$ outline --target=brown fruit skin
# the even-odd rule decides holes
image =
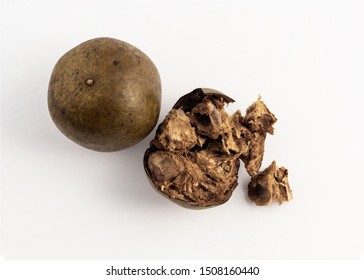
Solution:
[[[157,68],[149,58],[141,51],[128,43],[112,38],[95,38],[82,43],[69,51],[60,58],[54,68],[50,79],[48,91],[48,106],[51,117],[60,131],[71,140],[84,147],[95,151],[110,152],[125,149],[137,143],[147,136],[155,126],[159,116],[161,103],[161,82]]]

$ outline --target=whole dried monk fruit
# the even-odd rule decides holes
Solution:
[[[159,73],[155,65],[147,55],[137,48],[125,42],[112,38],[103,37],[91,39],[71,49],[60,58],[54,68],[50,79],[48,91],[48,106],[50,115],[55,124],[64,135],[81,146],[95,151],[108,152],[122,150],[134,145],[146,137],[154,128],[158,120],[161,103],[161,83]]]
[[[243,160],[249,174],[255,175],[260,167],[264,151],[264,142],[266,133],[273,133],[273,123],[277,120],[260,99],[248,108],[247,115],[243,117],[239,110],[229,117],[223,106],[235,100],[215,90],[198,88],[180,98],[158,128],[156,134],[144,156],[144,165],[147,175],[155,189],[160,193],[180,205],[193,208],[214,206],[222,204],[230,198],[238,182],[239,159]]]
[[[264,206],[276,201],[280,204],[284,202],[292,199],[292,192],[289,185],[288,180],[288,170],[283,167],[278,168],[274,160],[271,165],[263,171],[252,177],[251,181],[248,187],[248,195],[250,199],[260,206]]]

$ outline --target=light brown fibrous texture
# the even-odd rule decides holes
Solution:
[[[260,169],[263,158],[264,152],[264,144],[267,132],[273,135],[274,131],[273,125],[277,120],[275,116],[269,110],[263,101],[262,102],[260,96],[256,102],[255,102],[246,110],[246,114],[243,121],[244,127],[245,125],[250,133],[249,137],[250,141],[250,147],[248,155],[244,156],[243,154],[241,158],[249,175],[252,176],[256,175]]]
[[[283,167],[277,167],[276,163],[272,162],[270,166],[261,172],[256,175],[252,177],[251,181],[248,187],[248,195],[250,199],[256,203],[256,205],[263,206],[267,205],[275,201],[280,204],[284,202],[292,199],[292,192],[289,185],[288,180],[288,170]]]
[[[215,90],[198,88],[180,98],[158,128],[156,134],[144,156],[144,165],[147,175],[155,189],[160,193],[175,202],[186,207],[207,207],[219,205],[227,201],[238,183],[238,172],[240,164],[239,159],[243,160],[248,173],[252,176],[258,173],[263,156],[266,133],[273,133],[273,125],[276,120],[275,116],[270,112],[260,98],[248,108],[245,118],[239,110],[230,116],[223,107],[234,100],[227,96]]]

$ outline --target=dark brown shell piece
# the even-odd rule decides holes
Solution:
[[[216,90],[208,88],[198,88],[187,94],[183,96],[177,101],[173,107],[173,109],[181,109],[185,112],[191,112],[193,108],[197,105],[202,103],[205,99],[208,99],[219,104],[220,109],[226,104],[230,103],[235,102],[235,100]]]

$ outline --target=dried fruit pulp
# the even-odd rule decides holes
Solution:
[[[159,127],[155,137],[152,141],[150,147],[145,153],[144,164],[147,174],[156,190],[173,201],[183,206],[190,207],[208,207],[222,204],[230,198],[238,182],[239,158],[243,161],[248,173],[252,176],[256,175],[260,168],[264,151],[264,141],[267,133],[274,134],[272,125],[276,122],[276,118],[259,98],[256,102],[249,107],[244,117],[239,110],[229,117],[223,106],[235,100],[215,90],[199,88],[180,98]]]

